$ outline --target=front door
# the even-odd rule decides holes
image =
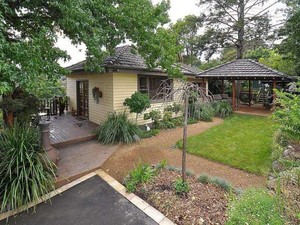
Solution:
[[[88,114],[89,109],[88,94],[89,93],[88,86],[88,81],[86,80],[82,81],[77,81],[77,108],[78,116],[82,116],[88,118],[89,115]]]

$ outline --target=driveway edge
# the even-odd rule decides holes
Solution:
[[[103,170],[99,169],[94,172],[99,176],[105,181],[120,194],[130,201],[133,204],[151,218],[160,225],[177,225],[174,223],[164,215],[156,209],[150,205],[142,199],[136,195],[132,193],[127,193],[125,187],[112,177],[103,171]]]

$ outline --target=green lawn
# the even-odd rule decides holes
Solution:
[[[225,119],[224,123],[210,129],[203,133],[188,138],[187,151],[192,154],[199,156],[244,170],[255,174],[264,175],[268,172],[271,162],[270,158],[271,154],[272,135],[273,135],[275,128],[273,127],[271,119],[264,117],[245,115],[233,114],[233,115]],[[179,142],[179,146],[181,146],[183,142]]]

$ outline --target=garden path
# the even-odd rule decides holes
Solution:
[[[140,161],[152,164],[158,163],[163,160],[167,160],[167,164],[181,168],[182,151],[175,147],[176,142],[182,138],[182,128],[179,127],[174,129],[161,131],[159,135],[147,139],[143,139],[140,143],[136,143],[129,146],[123,145],[118,147],[117,151],[100,167],[120,182]],[[187,154],[187,169],[193,171],[197,176],[204,173],[215,177],[219,177],[227,180],[234,186],[240,188],[244,188],[252,186],[264,186],[266,182],[266,177],[253,174],[236,169],[219,163],[213,162],[203,158]],[[219,118],[214,118],[212,122],[201,122],[194,124],[188,126],[188,136],[196,135],[214,126],[221,124],[223,120]]]

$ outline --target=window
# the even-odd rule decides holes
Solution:
[[[172,90],[172,80],[168,79],[167,77],[153,76],[139,76],[138,79],[138,88],[141,93],[143,93],[148,94],[149,98],[155,101],[156,100],[161,100],[165,98],[167,98],[172,101],[172,96],[169,96]]]

